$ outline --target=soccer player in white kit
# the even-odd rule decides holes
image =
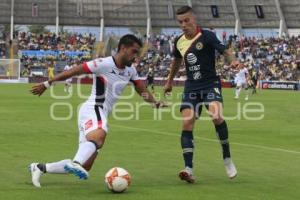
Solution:
[[[246,100],[248,100],[249,96],[248,95],[248,86],[247,82],[248,78],[248,71],[245,65],[240,65],[238,70],[239,70],[237,74],[236,75],[235,79],[236,87],[235,95],[235,99],[238,99],[242,88],[244,89],[246,94],[245,99]]]
[[[69,93],[70,88],[72,83],[72,78],[68,78],[70,79],[65,80],[65,84],[64,89],[65,92]],[[71,69],[72,67],[72,63],[71,62],[69,63],[64,67],[64,71],[67,71]]]
[[[40,163],[31,163],[29,169],[31,173],[33,186],[40,187],[40,178],[44,173],[63,174],[73,174],[81,179],[87,179],[89,175],[88,172],[91,168],[99,150],[103,146],[108,130],[108,116],[111,112],[114,104],[129,82],[133,82],[136,92],[142,96],[145,101],[153,104],[156,108],[163,107],[164,103],[156,100],[140,80],[134,67],[130,67],[137,57],[142,44],[140,40],[133,35],[128,34],[121,38],[118,45],[118,51],[116,55],[104,58],[100,58],[87,62],[82,65],[76,66],[69,70],[63,72],[46,82],[33,86],[31,92],[35,95],[39,96],[56,81],[62,81],[76,75],[87,74],[93,74],[93,83],[91,95],[87,101],[80,108],[78,117],[79,139],[79,147],[73,160],[67,159],[56,162],[48,163],[44,164]]]

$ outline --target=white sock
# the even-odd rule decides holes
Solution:
[[[246,98],[248,98],[249,94],[249,90],[247,90],[249,89],[245,90]]]
[[[237,88],[239,89],[236,89],[236,97],[239,97],[241,90],[241,88]]]
[[[94,143],[87,141],[80,144],[77,152],[73,160],[81,164],[82,166],[96,151],[96,147]]]
[[[46,171],[47,173],[60,174],[64,174],[66,173],[64,169],[64,166],[68,163],[73,162],[69,159],[65,159],[67,160],[62,160],[57,162],[49,163],[44,164],[46,165]]]

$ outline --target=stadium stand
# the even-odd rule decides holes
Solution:
[[[201,26],[214,30],[223,42],[233,41],[236,54],[248,67],[259,71],[262,79],[269,80],[299,80],[299,55],[300,49],[299,36],[291,36],[300,34],[300,22],[299,17],[300,5],[298,0],[285,1],[281,0],[253,0],[249,1],[239,0],[205,0],[201,1],[189,0],[162,0],[158,1],[140,0],[51,0],[47,1],[37,0],[18,0],[17,2],[9,0],[1,0],[0,5],[0,24],[6,24],[6,28],[1,28],[0,41],[0,58],[13,58],[8,49],[16,44],[18,55],[22,62],[22,76],[28,76],[32,70],[41,71],[46,77],[46,68],[50,61],[55,60],[56,72],[61,71],[66,62],[74,62],[87,60],[100,52],[99,47],[104,49],[103,55],[111,55],[116,51],[115,46],[119,38],[114,35],[103,34],[104,27],[129,27],[129,30],[136,33],[151,45],[145,57],[136,63],[140,76],[145,76],[149,67],[154,67],[156,76],[165,78],[168,74],[170,60],[175,34],[162,33],[162,29],[178,27],[174,16],[176,9],[184,5],[190,5],[194,9]],[[12,25],[10,32],[8,24],[55,25],[55,33],[34,33],[18,31]],[[59,26],[96,26],[100,28],[100,36],[89,34],[68,34],[59,32]],[[223,66],[223,60],[217,57],[218,71],[224,79],[228,80],[232,79],[234,71]],[[261,37],[260,33],[268,30],[277,37]],[[178,77],[184,77],[184,66],[178,75]],[[255,37],[246,36],[251,32]],[[96,38],[101,41],[96,43]]]
[[[261,79],[267,80],[286,81],[295,81],[299,80],[300,60],[300,36],[288,38],[259,38],[243,36],[232,41],[237,56],[241,62],[248,66],[248,68],[252,68],[261,74]],[[156,40],[152,41],[152,48],[149,50],[147,55],[138,66],[140,76],[145,76],[149,67],[154,67],[156,77],[167,77],[169,68],[170,58],[172,43],[174,40],[174,36],[155,35]],[[226,80],[234,80],[235,70],[225,66],[223,60],[219,57],[217,60],[218,73]],[[184,66],[179,73],[178,77],[184,76]]]
[[[50,32],[48,33],[39,34],[20,32],[18,36],[18,46],[19,52],[18,54],[22,62],[21,70],[23,77],[24,75],[33,74],[30,72],[34,71],[33,75],[34,74],[42,74],[35,72],[41,72],[46,76],[46,68],[50,61],[55,60],[56,62],[55,69],[56,73],[62,71],[67,62],[74,62],[79,61],[83,62],[92,58],[92,53],[94,45],[96,38],[91,34],[87,34],[83,35],[79,34],[69,34],[65,33],[57,36],[53,33]]]

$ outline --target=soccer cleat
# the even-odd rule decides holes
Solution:
[[[249,101],[247,100],[249,99],[247,95],[245,98],[246,101]]]
[[[240,97],[236,96],[235,95],[234,99],[238,99]]]
[[[85,179],[87,179],[89,175],[87,171],[79,164],[74,162],[70,162],[72,163],[69,163],[64,166],[64,170],[69,173],[74,175],[80,178],[81,179],[87,180]]]
[[[227,175],[230,179],[232,179],[236,177],[237,175],[237,171],[235,166],[232,160],[230,159],[232,158],[225,158],[224,160],[224,164]]]
[[[41,187],[40,182],[40,178],[43,173],[37,166],[39,163],[31,163],[28,168],[31,173],[32,178],[32,182],[34,186],[39,188]]]
[[[194,183],[195,181],[195,176],[194,178],[192,168],[186,167],[186,168],[180,171],[179,174],[180,179],[185,181],[189,183]]]

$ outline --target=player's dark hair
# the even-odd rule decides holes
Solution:
[[[193,9],[189,6],[183,6],[181,7],[176,11],[176,15],[179,15],[184,14],[188,12],[193,12]]]
[[[130,34],[129,34],[122,36],[119,42],[118,47],[118,53],[122,44],[123,45],[126,47],[129,47],[134,45],[134,43],[136,43],[141,47],[143,46],[141,40],[134,35]]]

